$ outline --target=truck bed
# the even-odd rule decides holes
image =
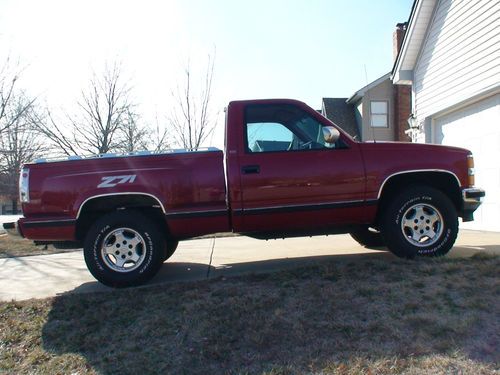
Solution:
[[[74,240],[74,225],[81,216],[86,207],[100,197],[105,197],[135,194],[153,199],[169,220],[169,231],[176,239],[197,235],[201,232],[225,231],[230,230],[226,204],[226,193],[222,151],[212,148],[191,152],[177,150],[161,153],[136,153],[132,155],[101,155],[97,157],[71,157],[67,159],[52,161],[41,160],[24,166],[29,169],[30,189],[30,203],[23,206],[24,218],[21,222],[21,230],[27,237],[39,240],[61,239],[61,230],[67,240]],[[182,225],[185,218],[190,218],[190,226]]]

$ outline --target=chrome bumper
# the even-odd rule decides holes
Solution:
[[[462,190],[462,195],[463,207],[462,218],[464,222],[473,220],[473,214],[476,209],[481,205],[482,199],[485,195],[485,191],[483,189],[475,188],[467,188]]]
[[[3,225],[3,229],[6,231],[9,236],[18,237],[22,237],[21,233],[19,230],[17,222],[10,222],[8,223],[4,223]]]

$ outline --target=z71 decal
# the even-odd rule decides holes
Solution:
[[[133,183],[136,179],[136,175],[122,175],[120,176],[108,176],[102,177],[101,181],[103,181],[96,187],[99,188],[105,188],[114,187],[119,184]]]

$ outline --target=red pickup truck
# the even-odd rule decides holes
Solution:
[[[446,254],[453,246],[458,230],[458,216],[465,221],[473,220],[473,212],[480,204],[485,191],[474,187],[473,155],[465,149],[424,144],[377,142],[362,143],[354,140],[330,121],[303,103],[294,100],[231,101],[226,112],[225,152],[212,148],[195,151],[173,150],[159,153],[141,152],[125,155],[110,154],[53,161],[40,160],[23,167],[20,178],[20,196],[24,216],[15,224],[6,224],[6,229],[41,243],[54,243],[59,246],[83,246],[87,266],[96,279],[107,285],[119,287],[141,284],[153,276],[165,260],[173,254],[180,240],[218,232],[235,232],[262,239],[321,234],[350,233],[360,243],[367,246],[385,246],[397,256],[412,258],[417,255],[437,256]]]

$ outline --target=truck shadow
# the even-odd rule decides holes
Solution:
[[[375,252],[369,253],[340,254],[323,256],[303,257],[272,259],[260,261],[236,263],[229,263],[214,267],[201,263],[181,262],[169,261],[165,262],[158,273],[153,279],[142,287],[146,287],[154,285],[181,282],[198,281],[223,277],[235,276],[256,273],[262,273],[273,272],[331,261],[339,261],[343,262],[350,261],[355,262],[367,259],[382,259],[393,260],[398,259],[384,248],[370,248]],[[455,258],[467,258],[479,253],[484,254],[500,255],[500,244],[496,245],[480,246],[454,246],[448,257]],[[96,281],[82,284],[68,293],[109,292],[115,290]]]
[[[351,261],[355,262],[361,259],[370,259],[395,258],[392,254],[381,248],[379,252],[359,254],[349,254],[291,258],[273,259],[260,261],[236,263],[229,263],[218,266],[211,266],[202,263],[180,262],[174,262],[168,261],[164,263],[155,277],[143,286],[131,288],[131,290],[164,284],[168,284],[181,282],[200,281],[205,281],[222,277],[229,277],[250,274],[256,274],[272,272],[317,264],[327,261]],[[99,292],[111,292],[116,290],[96,281],[82,284],[71,291],[63,294]]]
[[[470,366],[496,366],[500,361],[497,316],[499,307],[497,273],[498,259],[485,256],[474,256],[469,259],[449,259],[409,261],[398,259],[385,252],[273,260],[228,265],[209,269],[206,264],[166,263],[157,277],[144,287],[116,290],[110,293],[65,294],[55,298],[42,332],[43,348],[54,355],[75,354],[96,372],[106,374],[167,373],[256,373],[269,372],[284,373],[291,368],[296,372],[312,372],[334,363],[358,361],[358,365],[416,358],[454,357]],[[484,252],[498,253],[498,246],[485,246]],[[201,274],[205,277],[208,269],[211,281],[197,279]],[[90,285],[85,284],[78,288],[81,292]]]

